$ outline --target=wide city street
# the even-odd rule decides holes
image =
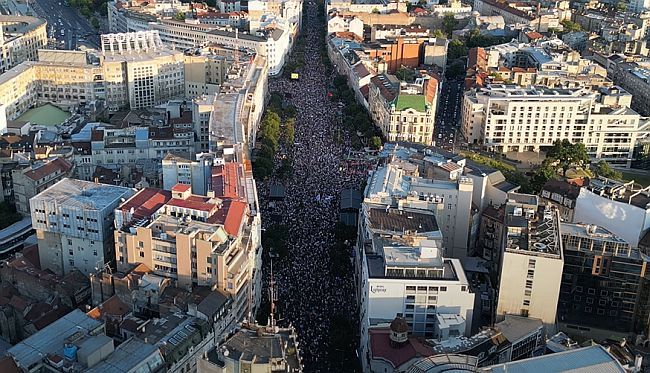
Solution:
[[[83,44],[92,47],[99,47],[99,38],[97,32],[87,20],[79,15],[75,9],[67,5],[64,0],[34,0],[29,4],[40,18],[46,19],[48,24],[47,30],[49,38],[55,38],[58,45],[64,49],[74,50],[79,45]]]
[[[306,372],[335,372],[354,371],[356,364],[355,342],[350,336],[346,347],[331,341],[337,338],[329,333],[340,325],[348,325],[346,332],[356,337],[357,315],[351,263],[344,263],[344,268],[332,272],[330,251],[335,243],[334,228],[338,218],[340,192],[344,188],[359,187],[364,175],[347,175],[342,166],[343,156],[352,148],[346,138],[336,141],[342,125],[337,115],[337,103],[328,98],[328,84],[335,76],[333,71],[327,71],[322,62],[320,52],[323,47],[323,33],[322,4],[309,1],[306,5],[303,33],[305,47],[304,66],[299,68],[300,80],[277,78],[270,81],[270,91],[284,96],[285,104],[292,104],[297,109],[295,143],[287,152],[293,160],[293,176],[285,182],[286,198],[269,211],[268,182],[260,183],[260,191],[264,228],[272,229],[274,223],[267,218],[272,214],[281,217],[281,225],[288,227],[287,257],[273,260],[273,273],[279,295],[277,305],[281,324],[293,324],[298,330]],[[265,275],[267,284],[270,276],[266,258]]]

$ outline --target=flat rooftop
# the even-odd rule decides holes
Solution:
[[[130,371],[149,358],[154,354],[160,355],[157,346],[146,343],[138,339],[131,338],[117,347],[106,359],[93,367],[85,371],[87,373],[121,373]],[[159,359],[151,359],[148,362],[149,371],[155,371],[164,364],[161,355]],[[152,367],[151,364],[158,364]]]
[[[129,198],[133,193],[133,189],[124,187],[85,181],[74,179],[64,178],[49,188],[32,198],[45,202],[54,203],[68,207],[82,208],[88,210],[103,210],[122,198]]]
[[[586,373],[600,372],[601,373],[622,373],[626,371],[621,364],[600,345],[591,346],[537,357],[501,364],[494,365],[488,368],[483,368],[482,372],[491,373],[554,373],[559,372]]]
[[[408,210],[401,210],[390,208],[386,209],[376,208],[371,208],[369,212],[369,221],[372,228],[377,229],[391,231],[403,231],[432,232],[439,231],[435,215],[416,212]]]
[[[43,358],[49,354],[59,354],[63,347],[65,340],[74,334],[80,332],[87,334],[103,326],[103,322],[93,319],[80,310],[76,309],[29,337],[8,350],[8,352],[22,367],[29,367],[40,362]]]

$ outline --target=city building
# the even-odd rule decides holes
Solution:
[[[578,185],[569,181],[555,180],[550,180],[544,184],[540,193],[540,200],[544,203],[551,203],[556,207],[562,220],[566,222],[573,222],[574,214],[574,209],[576,205],[576,201],[580,192],[581,187]]]
[[[183,184],[191,186],[193,194],[202,195],[207,195],[208,190],[211,180],[211,174],[212,166],[215,160],[213,154],[201,154],[196,154],[196,160],[192,161],[169,153],[162,161],[163,190],[171,190],[177,184]]]
[[[212,167],[210,188],[206,196],[195,195],[191,193],[192,186],[178,183],[169,190],[145,188],[123,203],[115,211],[115,237],[117,268],[122,271],[131,264],[142,263],[153,270],[155,274],[173,279],[181,286],[198,285],[210,286],[232,295],[234,302],[233,307],[239,321],[254,311],[261,295],[260,283],[261,275],[258,270],[261,264],[260,231],[261,227],[254,182],[250,173],[245,173],[241,164],[232,164]]]
[[[257,372],[270,371],[279,371],[291,373],[298,373],[303,371],[297,334],[293,327],[283,328],[272,326],[267,327],[244,323],[241,329],[229,338],[222,344],[206,353],[198,362],[197,367],[199,372],[206,373],[232,373],[241,372],[247,369]]]
[[[62,158],[56,158],[45,161],[38,161],[24,168],[17,168],[12,171],[13,192],[15,201],[16,211],[26,216],[30,216],[30,199],[48,188],[64,178],[70,177],[73,173],[74,165]]]
[[[155,371],[164,368],[164,362],[160,351],[156,346],[147,344],[136,339],[130,339],[116,348],[113,339],[105,335],[105,327],[104,323],[94,319],[77,309],[64,316],[32,336],[12,347],[7,352],[21,370],[32,372],[46,371],[63,372],[73,371],[88,372],[100,372],[115,371],[124,372]]]
[[[151,107],[176,98],[183,98],[185,89],[184,72],[184,57],[182,53],[164,47],[158,33],[153,31],[131,33],[109,34],[101,35],[101,44],[104,67],[104,80],[106,87],[106,97],[109,109],[114,110],[125,107],[133,109]]]
[[[647,137],[650,124],[629,107],[631,95],[618,87],[604,88],[597,92],[586,89],[551,89],[537,86],[525,88],[513,85],[489,85],[485,88],[466,92],[461,111],[461,124],[462,134],[469,143],[478,144],[489,150],[500,152],[509,152],[540,151],[540,148],[549,147],[557,140],[567,139],[573,143],[583,142],[591,158],[626,167],[630,167],[638,141]]]
[[[368,98],[369,111],[375,123],[381,130],[385,138],[389,141],[405,141],[421,143],[428,145],[432,144],[438,95],[438,79],[432,75],[424,73],[413,82],[403,84],[395,76],[382,74],[374,77],[370,80]]]
[[[406,2],[381,0],[328,0],[325,5],[325,11],[328,15],[332,10],[349,12],[350,13],[383,14],[402,13],[406,13],[407,9],[407,5]]]
[[[235,64],[229,72],[228,79],[222,86],[219,93],[212,102],[212,109],[208,122],[208,127],[203,127],[206,119],[200,119],[200,126],[197,130],[195,121],[195,132],[200,135],[202,146],[207,135],[210,152],[217,152],[219,144],[239,144],[245,148],[244,155],[248,157],[255,144],[258,127],[265,109],[266,97],[268,90],[268,76],[270,68],[265,59],[259,55],[255,55],[248,64]],[[202,112],[204,107],[209,104],[209,97],[200,102],[198,109]]]
[[[650,227],[650,219],[648,215],[650,200],[648,193],[650,186],[643,188],[636,187],[633,182],[623,182],[602,178],[594,178],[585,186],[581,188],[575,204],[573,223],[594,224],[605,229],[624,240],[633,247],[637,247],[639,243]]]
[[[442,246],[445,257],[461,259],[467,257],[475,211],[472,205],[473,184],[471,179],[461,176],[454,179],[425,178],[408,172],[417,166],[404,162],[392,162],[375,170],[369,178],[364,195],[364,202],[373,204],[381,207],[394,207],[414,209],[433,214],[438,228],[442,234]],[[454,168],[462,171],[462,166],[451,162],[443,164],[448,168]]]
[[[25,61],[35,61],[38,59],[37,50],[47,46],[47,38],[46,21],[42,19],[34,17],[15,15],[0,15],[0,74],[12,68]]]
[[[353,34],[357,36],[363,41],[364,35],[364,25],[362,20],[356,17],[352,16],[343,16],[336,13],[333,13],[330,17],[327,23],[328,28],[327,33],[329,34],[343,32],[348,32]]]
[[[609,337],[613,334],[624,336],[630,332],[643,333],[648,330],[650,304],[649,279],[645,269],[650,259],[636,248],[602,227],[592,224],[583,224],[561,223],[561,231],[564,253],[564,265],[558,310],[558,320],[563,330],[569,334],[586,335],[596,338],[602,336]]]
[[[616,84],[618,84],[632,95],[632,103],[631,107],[635,110],[644,115],[650,115],[650,71],[634,62],[624,62],[617,64],[613,64],[612,78]]]
[[[113,211],[123,200],[132,196],[134,191],[128,188],[65,178],[30,199],[30,207],[33,227],[36,231],[38,241],[40,264],[42,269],[49,269],[60,275],[66,274],[76,268],[87,275],[95,272],[113,261],[115,248],[112,229]]]
[[[463,335],[471,335],[475,297],[459,260],[443,257],[442,236],[435,217],[432,213],[408,208],[392,208],[388,206],[374,206],[364,203],[360,218],[358,246],[360,250],[358,286],[360,306],[361,350],[362,361],[369,359],[368,340],[370,326],[389,322],[397,317],[403,317],[406,325],[413,334],[431,338],[445,338]]]
[[[537,318],[542,320],[548,332],[555,331],[556,313],[564,260],[561,237],[559,214],[553,207],[540,205],[537,196],[531,195],[511,193],[506,204],[505,219],[505,235],[501,263],[496,312],[497,320],[501,320],[508,314]]]

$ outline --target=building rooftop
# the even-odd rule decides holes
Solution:
[[[23,169],[23,174],[27,177],[35,181],[38,181],[50,175],[57,173],[64,173],[70,171],[74,165],[62,158],[55,158],[55,159],[43,162],[39,162],[34,164],[30,167],[24,170]]]
[[[422,232],[435,232],[439,230],[436,219],[434,214],[430,213],[418,212],[407,209],[402,210],[391,208],[371,208],[369,212],[369,222],[371,228],[381,230],[405,232],[403,231]]]
[[[540,319],[510,315],[506,315],[505,319],[494,326],[500,332],[512,343],[514,343],[527,336],[536,330],[542,328],[543,324]]]
[[[19,343],[7,351],[16,361],[20,366],[29,368],[41,362],[43,358],[49,354],[55,355],[60,353],[66,340],[77,333],[82,333],[86,335],[103,327],[103,322],[94,319],[77,309],[57,320],[37,333]]]
[[[121,373],[131,371],[143,362],[147,361],[147,372],[153,372],[162,367],[164,363],[157,346],[146,343],[136,338],[132,338],[120,344],[104,361],[85,371],[85,373]],[[159,355],[158,358],[150,359],[153,354]]]
[[[603,373],[622,373],[626,371],[621,364],[600,345],[591,346],[557,353],[491,366],[487,368],[483,368],[481,372],[492,373],[557,373],[561,372],[584,373],[590,373],[594,372]]]
[[[426,99],[424,95],[420,95],[404,94],[400,93],[397,98],[395,105],[395,111],[401,111],[409,109],[412,109],[419,112],[426,112]]]
[[[169,201],[173,194],[169,191],[153,188],[144,188],[139,191],[132,197],[120,206],[119,207],[120,210],[130,213],[134,219],[138,219],[149,218]]]
[[[49,188],[32,198],[42,201],[57,204],[61,206],[81,208],[89,210],[103,210],[122,198],[127,198],[131,195],[133,190],[129,188],[85,181],[74,179],[64,178]]]

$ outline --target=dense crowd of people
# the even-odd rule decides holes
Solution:
[[[272,213],[281,216],[282,224],[288,228],[289,236],[287,244],[288,256],[273,261],[273,272],[278,298],[276,305],[281,324],[292,324],[298,332],[305,369],[309,372],[331,372],[329,355],[331,351],[330,332],[333,315],[345,315],[351,320],[357,319],[354,287],[350,265],[349,275],[343,277],[332,274],[330,266],[330,249],[334,243],[333,229],[339,217],[339,202],[341,190],[345,188],[358,188],[365,174],[356,172],[349,172],[344,165],[344,156],[351,151],[350,141],[343,135],[343,141],[336,141],[343,125],[337,106],[328,96],[328,84],[335,76],[335,72],[327,69],[322,63],[320,52],[323,40],[320,28],[324,27],[317,14],[323,11],[316,3],[308,2],[305,9],[306,24],[303,30],[305,40],[304,65],[299,68],[299,80],[280,78],[271,81],[269,90],[284,95],[286,104],[294,105],[296,109],[295,144],[286,150],[293,161],[293,176],[284,182],[286,188],[285,199],[274,205]],[[276,182],[273,177],[261,186],[263,216],[269,216],[268,199],[268,182]],[[269,279],[269,267],[265,266],[266,284]],[[264,228],[269,228],[272,223],[263,219]]]

